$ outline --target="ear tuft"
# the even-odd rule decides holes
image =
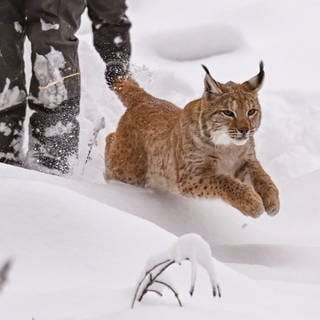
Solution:
[[[255,76],[253,77],[249,80],[243,83],[242,84],[245,90],[255,92],[253,93],[257,93],[261,88],[263,84],[264,78],[265,78],[264,65],[263,61],[260,61],[259,68],[259,73]]]
[[[223,92],[219,83],[213,79],[208,69],[205,65],[202,65],[202,67],[206,73],[204,81],[205,87],[204,96],[206,96],[208,98],[212,97],[212,95],[220,94]]]
[[[259,66],[259,70],[258,79],[257,79],[259,83],[262,83],[264,79],[265,75],[264,68],[264,64],[262,60],[261,59]]]
[[[201,65],[204,70],[206,73],[207,74],[210,76],[211,76],[209,71],[207,67],[206,66],[202,64],[203,65]]]

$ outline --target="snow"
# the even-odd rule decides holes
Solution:
[[[16,31],[17,32],[22,33],[23,31],[23,29],[21,25],[17,20],[15,23],[14,21],[14,27]]]
[[[3,158],[9,160],[16,160],[16,155],[15,157],[14,153],[6,152],[7,153],[1,152],[0,153],[0,158]]]
[[[41,27],[42,31],[57,30],[58,30],[60,26],[56,23],[57,24],[49,23],[47,22],[42,19],[40,19]]]
[[[201,25],[199,26],[167,31],[159,34],[155,37],[150,37],[150,41],[153,45],[154,52],[162,58],[175,61],[191,61],[209,58],[214,55],[228,54],[240,49],[245,46],[242,34],[235,28],[231,26],[217,24],[219,25]]]
[[[105,194],[131,206],[140,206],[146,213],[152,210],[150,203],[160,201],[170,203],[170,196],[153,193],[119,183],[104,185],[93,184],[77,179],[64,179],[8,166],[0,165],[1,186],[0,195],[3,209],[0,214],[1,253],[0,261],[5,261],[9,256],[15,260],[8,282],[1,296],[0,315],[5,319],[39,318],[54,319],[124,319],[131,318],[136,319],[163,316],[191,319],[196,315],[204,319],[211,319],[213,314],[222,319],[229,319],[237,315],[240,319],[253,318],[258,314],[261,319],[290,317],[299,319],[307,315],[307,319],[317,319],[320,288],[313,282],[282,279],[278,281],[266,281],[265,277],[271,272],[265,266],[263,282],[245,276],[251,268],[255,271],[263,264],[259,257],[265,257],[270,270],[284,269],[299,277],[313,273],[316,278],[320,261],[311,256],[304,263],[309,264],[310,260],[318,266],[312,271],[296,267],[304,264],[303,250],[296,250],[294,245],[289,246],[291,252],[281,245],[265,248],[261,245],[254,254],[244,254],[241,246],[233,258],[247,271],[235,271],[225,263],[215,261],[220,283],[224,285],[222,299],[213,299],[206,275],[199,268],[198,286],[192,299],[188,296],[190,271],[188,264],[172,268],[170,274],[181,294],[183,309],[178,308],[171,296],[166,294],[161,298],[149,295],[132,311],[130,307],[136,279],[146,260],[157,252],[162,252],[174,244],[175,237],[154,224],[118,209],[114,206],[93,198],[90,193],[98,195],[102,190]],[[181,205],[192,204],[190,200],[181,198],[171,208],[176,214],[181,212]],[[199,208],[193,220],[202,221],[203,217]],[[214,246],[213,256],[217,256],[217,247],[221,252],[221,246]],[[149,203],[143,200],[149,195],[153,198]],[[215,203],[207,207],[217,211]],[[217,221],[216,228],[226,227]],[[129,193],[125,201],[123,197],[124,192]],[[226,211],[216,213],[227,215]],[[292,260],[292,254],[299,254]],[[166,208],[161,208],[164,215]],[[237,246],[230,246],[236,250]]]
[[[0,133],[1,133],[5,136],[9,136],[11,134],[12,130],[5,122],[0,122]]]
[[[175,195],[138,188],[113,181],[105,183],[103,177],[105,136],[114,129],[124,109],[113,93],[107,90],[104,81],[104,66],[91,44],[90,22],[84,17],[80,37],[80,59],[82,76],[81,135],[80,161],[74,177],[65,179],[0,164],[0,266],[10,257],[15,261],[7,283],[0,295],[0,318],[12,320],[29,319],[79,320],[84,319],[213,319],[319,319],[320,273],[319,198],[320,166],[320,98],[318,80],[320,46],[314,33],[320,28],[318,16],[320,3],[313,0],[299,1],[283,2],[254,0],[214,2],[210,0],[190,1],[182,7],[181,1],[164,0],[157,3],[145,0],[129,0],[129,15],[133,23],[132,31],[134,76],[149,91],[182,107],[189,101],[202,95],[204,73],[200,64],[206,64],[217,81],[244,81],[256,74],[258,62],[262,59],[265,63],[266,80],[259,96],[263,112],[262,125],[256,135],[257,156],[280,188],[281,210],[275,218],[264,215],[255,220],[242,216],[239,212],[220,201],[206,201],[187,199]],[[173,245],[178,237],[187,233],[197,233],[210,244],[218,276],[223,290],[221,299],[213,299],[207,276],[201,267],[198,271],[197,288],[192,298],[188,295],[190,274],[188,263],[170,268],[168,275],[181,294],[183,308],[179,308],[170,294],[160,297],[149,294],[134,310],[130,309],[137,278],[149,258]],[[240,39],[235,50],[218,55],[221,43],[228,43],[229,34],[223,40],[216,30],[226,28],[235,34],[233,39]],[[82,171],[94,129],[101,118],[105,118],[106,126],[100,132],[83,176]],[[211,40],[209,44],[198,39],[200,34]],[[166,45],[173,48],[158,49]],[[163,35],[169,35],[166,43]],[[26,68],[30,75],[30,64]],[[26,57],[30,52],[27,46]]]
[[[197,264],[200,264],[207,272],[214,290],[217,285],[217,279],[214,266],[212,259],[211,250],[209,244],[200,236],[196,234],[187,234],[182,236],[181,236],[173,246],[171,253],[175,260],[179,263],[186,259],[190,260],[192,267],[192,293],[194,288]]]
[[[169,266],[171,262],[180,264],[185,260],[189,260],[191,264],[191,286],[189,292],[191,296],[193,295],[197,273],[197,267],[199,263],[207,272],[213,289],[214,297],[218,293],[220,297],[220,289],[218,284],[214,265],[209,244],[199,235],[190,233],[181,236],[177,240],[168,250],[152,257],[147,262],[145,270],[146,274],[145,275],[151,274],[153,282],[155,279],[155,274],[167,263]],[[145,288],[147,284],[145,283],[138,292],[138,293]],[[152,272],[148,271],[152,269]]]
[[[17,152],[20,150],[22,142],[20,138],[19,136],[19,138],[15,138],[11,141],[10,146],[14,148],[13,149]],[[20,131],[19,134],[20,135],[22,135]]]
[[[116,45],[120,45],[123,41],[122,37],[121,36],[117,36],[114,38],[114,42]]]
[[[0,111],[2,111],[6,109],[11,106],[21,103],[24,99],[26,95],[24,91],[19,89],[18,86],[14,86],[13,88],[9,88],[11,83],[10,79],[6,78],[6,83],[1,93],[0,91]]]
[[[98,23],[100,24],[95,24],[94,26],[96,30],[99,30],[102,26],[104,24]]]
[[[45,136],[48,137],[59,136],[57,135],[71,134],[74,127],[75,126],[71,123],[66,124],[68,125],[63,125],[61,121],[60,121],[55,125],[51,126],[45,129]]]
[[[39,96],[38,98],[39,102],[44,104],[44,106],[50,109],[54,109],[55,108],[68,98],[67,91],[64,85],[62,76],[60,71],[65,65],[65,60],[61,52],[52,47],[49,53],[45,55],[36,54],[34,69],[35,75],[40,85]]]

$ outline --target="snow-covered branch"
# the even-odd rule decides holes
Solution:
[[[98,145],[98,135],[101,130],[105,128],[105,118],[103,117],[96,121],[96,122],[94,126],[92,136],[89,142],[88,143],[88,152],[83,168],[83,174],[86,166],[89,161],[90,159],[91,161],[91,155],[93,147]]]
[[[1,292],[4,286],[8,279],[8,275],[12,265],[12,262],[9,260],[3,264],[0,268],[0,292]]]
[[[161,296],[164,288],[169,289],[173,293],[179,304],[182,308],[182,304],[177,290],[168,278],[164,273],[169,267],[176,263],[180,265],[184,261],[189,261],[191,264],[191,284],[189,293],[192,296],[194,292],[197,273],[197,266],[201,265],[207,272],[211,283],[213,296],[221,297],[221,290],[216,278],[216,274],[211,254],[211,250],[209,245],[203,238],[196,234],[187,234],[182,236],[166,251],[153,257],[147,262],[145,270],[137,285],[131,305],[132,308],[134,308],[136,301],[141,302],[145,295],[149,292],[153,292]]]

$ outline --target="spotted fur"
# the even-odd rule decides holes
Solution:
[[[259,74],[242,84],[231,82],[224,84],[215,81],[205,67],[205,91],[202,97],[189,103],[182,109],[169,102],[155,97],[146,92],[131,78],[119,79],[114,86],[115,91],[127,109],[120,120],[117,131],[107,136],[105,156],[106,170],[105,175],[106,179],[117,179],[130,184],[167,190],[190,197],[209,198],[220,198],[239,210],[244,214],[253,217],[258,217],[265,211],[272,216],[279,211],[279,193],[276,187],[257,159],[255,153],[254,134],[260,126],[261,110],[257,94],[262,85],[264,77],[263,65],[261,62]]]

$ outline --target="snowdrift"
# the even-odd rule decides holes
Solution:
[[[0,314],[3,319],[43,318],[48,319],[132,319],[163,316],[191,319],[196,315],[206,320],[215,315],[227,320],[236,315],[241,318],[258,316],[262,319],[288,317],[300,319],[308,308],[310,315],[309,319],[317,318],[316,306],[320,290],[319,286],[307,285],[309,271],[299,258],[309,255],[309,260],[319,268],[320,263],[311,247],[298,250],[293,246],[286,247],[261,245],[254,250],[250,245],[237,247],[233,245],[219,246],[212,245],[213,254],[222,256],[226,260],[232,256],[237,270],[265,279],[271,274],[296,272],[298,266],[302,284],[296,284],[296,278],[287,279],[289,283],[252,280],[220,262],[216,262],[218,279],[222,288],[223,296],[221,300],[213,299],[210,284],[206,274],[201,270],[194,298],[188,298],[190,272],[188,264],[173,268],[171,277],[178,279],[179,287],[185,307],[180,310],[168,291],[163,298],[147,296],[136,309],[130,310],[130,304],[135,284],[146,261],[150,256],[166,249],[173,243],[175,236],[155,225],[86,195],[92,192],[99,194],[99,189],[123,202],[123,192],[129,192],[128,202],[132,199],[143,205],[145,214],[153,211],[153,203],[171,195],[158,194],[116,183],[108,185],[96,185],[96,191],[92,184],[78,180],[68,180],[0,164],[1,191],[0,196],[2,208],[0,216],[0,243],[1,261],[10,256],[15,260],[9,283],[1,296]],[[171,206],[172,213],[179,214],[180,206]],[[312,280],[318,282],[316,268]],[[149,203],[145,201],[151,194],[153,198]],[[304,291],[304,303],[299,302]],[[177,203],[184,203],[183,199],[177,198]],[[253,266],[253,261],[261,266]],[[291,308],[293,300],[295,308]]]

